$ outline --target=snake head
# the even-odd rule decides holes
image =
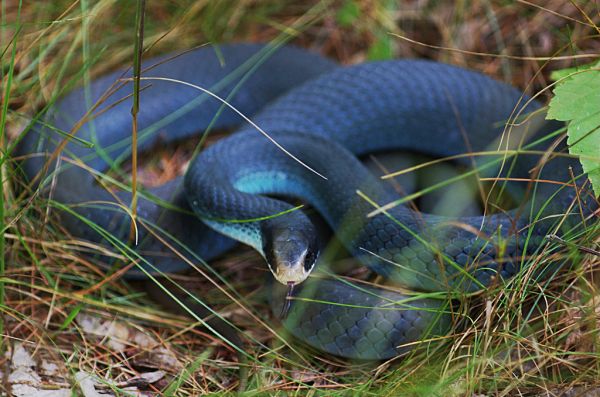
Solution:
[[[307,220],[303,222],[291,221],[284,216],[280,216],[267,221],[263,224],[262,231],[263,252],[268,265],[275,278],[281,283],[288,286],[300,283],[306,279],[312,270],[317,260],[319,251],[316,232],[311,222]]]

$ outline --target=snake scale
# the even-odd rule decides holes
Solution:
[[[526,256],[538,250],[547,234],[575,196],[574,189],[539,183],[528,205],[517,211],[500,211],[492,215],[452,218],[417,212],[404,205],[393,206],[385,213],[368,216],[376,207],[398,200],[399,194],[368,171],[356,157],[391,149],[404,149],[442,157],[515,146],[556,129],[556,125],[545,125],[536,136],[531,128],[521,128],[519,135],[501,134],[516,108],[527,114],[541,107],[516,89],[475,72],[426,60],[393,60],[341,67],[329,60],[296,47],[253,44],[230,44],[193,50],[171,59],[167,56],[145,61],[138,119],[141,151],[211,129],[237,127],[236,132],[203,150],[190,164],[186,176],[144,191],[138,202],[139,242],[134,251],[145,259],[126,276],[143,279],[145,272],[178,272],[188,267],[155,235],[208,261],[233,247],[235,238],[256,248],[265,258],[279,281],[298,276],[300,300],[293,301],[284,323],[292,334],[320,350],[344,357],[364,359],[385,359],[409,350],[411,343],[448,332],[452,321],[447,299],[419,299],[373,286],[328,279],[303,281],[318,257],[313,226],[305,214],[273,195],[301,198],[316,208],[334,230],[349,252],[374,271],[407,288],[422,291],[471,292],[508,280],[522,269]],[[131,81],[120,79],[131,74],[118,70],[69,93],[54,103],[19,145],[24,175],[33,180],[65,137],[60,131],[74,132],[79,139],[95,144],[91,147],[71,138],[64,148],[59,162],[53,162],[39,181],[40,188],[51,190],[51,201],[64,209],[60,221],[73,236],[90,241],[114,244],[127,241],[131,216],[123,209],[132,201],[128,188],[106,190],[104,171],[117,168],[131,154]],[[466,157],[466,165],[478,167],[479,176],[511,176],[527,178],[539,156],[505,157]],[[545,164],[538,178],[569,182],[568,165],[578,169],[576,161],[558,156]],[[304,274],[287,275],[285,254],[298,253]],[[247,115],[304,166],[281,150],[230,108]],[[166,80],[174,79],[205,88],[227,100],[230,107],[188,85]],[[546,150],[550,143],[542,139],[529,149]],[[272,299],[273,311],[281,310],[282,299]],[[87,113],[90,117],[73,130]]]

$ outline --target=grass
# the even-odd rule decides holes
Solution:
[[[63,371],[60,382],[72,384],[78,370],[120,383],[151,369],[163,369],[169,374],[147,388],[152,391],[163,390],[165,395],[196,395],[209,392],[224,393],[238,387],[237,353],[230,345],[201,327],[200,317],[193,321],[159,307],[115,273],[109,275],[81,253],[101,249],[70,237],[61,226],[53,203],[28,191],[9,152],[27,131],[27,118],[34,117],[83,78],[90,80],[118,67],[132,64],[136,41],[136,6],[121,7],[109,0],[87,1],[17,2],[2,0],[1,52],[2,104],[0,142],[4,152],[0,166],[0,222],[5,236],[0,245],[0,295],[2,347],[11,353],[18,341],[35,354],[35,359],[56,362]],[[242,247],[206,267],[192,252],[181,252],[194,266],[196,278],[174,277],[186,290],[194,291],[246,335],[248,394],[405,395],[555,395],[597,387],[600,374],[598,319],[600,311],[596,269],[599,258],[576,247],[594,248],[598,237],[598,225],[590,225],[588,233],[571,237],[567,245],[553,242],[528,262],[540,266],[550,259],[571,264],[545,282],[538,282],[527,273],[470,300],[472,306],[463,309],[465,326],[427,350],[375,366],[364,363],[349,363],[279,339],[285,334],[262,301],[264,265],[256,253]],[[143,39],[146,56],[187,49],[208,42],[237,41],[267,41],[290,34],[294,42],[346,63],[390,57],[424,57],[471,68],[517,85],[530,95],[538,92],[547,100],[550,71],[592,60],[598,53],[598,3],[554,0],[541,3],[495,1],[419,2],[398,5],[390,1],[299,2],[267,0],[259,2],[180,1],[147,3]],[[105,337],[93,336],[80,325],[82,312],[107,319]],[[142,173],[159,174],[161,160],[167,173],[172,173],[173,160],[169,150],[159,150]],[[121,241],[111,254],[137,259]],[[3,387],[7,387],[9,356],[2,356]],[[195,141],[179,150],[194,152]],[[365,270],[355,270],[352,276],[363,278]],[[548,61],[548,56],[558,56],[560,60]],[[119,348],[113,341],[126,342]]]

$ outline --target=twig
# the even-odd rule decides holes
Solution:
[[[137,117],[139,110],[140,82],[141,66],[141,61],[143,49],[144,16],[145,4],[145,0],[137,0],[136,25],[136,38],[134,52],[133,83],[134,87],[133,98],[133,103],[131,111],[132,117],[132,189],[131,210],[133,215],[130,230],[130,238],[137,246],[137,235],[135,226],[137,211],[137,173],[138,153],[137,148],[138,128]]]
[[[600,257],[600,251],[595,250],[590,248],[579,245],[574,243],[568,242],[554,234],[548,234],[546,237],[547,240],[558,243],[564,246],[570,247],[574,247],[583,252],[584,252]]]

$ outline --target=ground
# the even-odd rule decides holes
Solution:
[[[136,3],[105,0],[26,2],[3,0],[0,33],[2,108],[0,130],[3,152],[0,215],[3,230],[0,295],[2,315],[2,387],[16,395],[47,392],[94,394],[85,376],[106,384],[104,390],[123,395],[126,387],[133,387],[147,394],[186,395],[232,391],[239,386],[238,355],[225,342],[183,316],[162,309],[120,277],[107,277],[101,266],[78,254],[84,247],[61,228],[57,213],[48,210],[46,199],[27,190],[11,152],[14,143],[21,139],[29,122],[81,73],[92,79],[118,67],[130,65],[134,57]],[[598,288],[594,271],[600,259],[596,254],[585,254],[571,245],[555,253],[571,261],[574,266],[543,285],[523,283],[521,289],[499,288],[470,298],[469,323],[429,350],[385,363],[349,363],[279,339],[284,333],[260,298],[264,291],[262,258],[243,247],[210,264],[228,280],[222,291],[197,273],[185,283],[245,332],[247,352],[255,359],[246,363],[249,391],[256,394],[278,394],[486,395],[584,395],[598,391]],[[521,1],[488,0],[456,1],[254,1],[175,1],[147,3],[143,40],[149,56],[215,42],[250,41],[262,43],[283,35],[295,43],[346,64],[378,59],[410,57],[427,58],[470,68],[514,85],[546,102],[550,97],[551,71],[597,60],[600,12],[598,2],[577,0]],[[148,155],[139,179],[149,184],[181,174],[196,143],[189,142]],[[590,234],[572,242],[592,249],[596,235]],[[537,298],[545,304],[532,305]]]

